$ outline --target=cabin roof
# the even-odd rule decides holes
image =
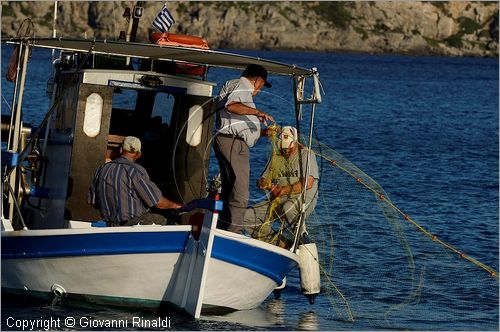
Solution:
[[[260,58],[213,50],[199,49],[194,48],[141,43],[83,39],[55,38],[29,38],[24,40],[30,41],[34,47],[84,52],[91,50],[93,53],[100,54],[124,56],[162,60],[169,60],[192,63],[214,67],[218,67],[231,68],[243,70],[248,64],[257,64],[263,66],[271,73],[285,75],[306,75],[312,73],[312,70],[296,66]],[[7,39],[2,39],[2,42],[19,44],[23,39],[15,38],[9,38]]]

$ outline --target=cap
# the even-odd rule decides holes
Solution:
[[[283,126],[280,136],[280,147],[283,149],[291,148],[290,147],[291,144],[298,141],[298,133],[296,128],[289,126],[285,126],[284,128]]]
[[[133,153],[140,153],[141,151],[141,142],[137,137],[131,136],[127,136],[124,140],[122,146],[123,150]]]
[[[268,71],[263,67],[259,65],[253,64],[251,64],[246,67],[241,76],[244,77],[259,77],[263,79],[265,83],[264,85],[269,88],[271,88],[272,84],[267,81],[268,73]]]

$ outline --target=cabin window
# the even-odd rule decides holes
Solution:
[[[151,117],[161,117],[162,123],[166,124],[170,124],[171,117],[175,102],[175,98],[173,95],[166,93],[157,93],[155,97],[153,109]]]
[[[125,136],[132,135],[136,135],[133,131],[137,128],[138,120],[136,114],[136,106],[138,95],[138,91],[130,89],[115,88],[112,99],[112,110],[109,134]]]
[[[135,110],[136,106],[136,102],[138,93],[137,90],[116,88],[113,94],[112,104],[113,108],[127,109],[131,111]]]
[[[154,157],[158,151],[163,151],[169,143],[169,127],[174,108],[177,104],[176,103],[177,96],[171,93],[161,91],[147,90],[136,90],[124,88],[115,88],[112,101],[112,109],[108,141],[109,156],[114,155],[119,151],[119,144],[125,136],[133,135],[141,139],[143,147],[143,155],[140,162],[146,167],[150,160],[152,164]]]

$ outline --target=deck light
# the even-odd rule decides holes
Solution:
[[[84,133],[89,137],[96,137],[100,132],[101,121],[103,104],[103,98],[97,93],[93,93],[87,97],[86,102],[84,119],[83,128]]]
[[[143,11],[143,7],[135,6],[134,9],[134,18],[138,18],[142,17]]]
[[[201,105],[193,105],[189,110],[186,134],[186,141],[190,146],[195,147],[201,143],[203,130],[203,116],[204,112]]]

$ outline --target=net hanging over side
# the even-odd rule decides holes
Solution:
[[[317,304],[331,307],[333,319],[348,322],[370,320],[370,327],[405,329],[432,329],[436,322],[446,322],[451,329],[456,325],[459,330],[465,326],[472,330],[498,329],[498,274],[495,269],[466,254],[423,227],[391,201],[388,195],[379,184],[335,150],[314,139],[311,148],[319,161],[323,160],[317,206],[306,220],[308,235],[318,244],[322,277],[322,293],[326,295],[318,298]],[[260,239],[280,245],[280,239],[288,232],[293,234],[293,226],[269,212],[264,223],[274,231]],[[275,164],[281,162],[275,138],[271,138],[273,153],[269,161],[271,167],[280,168]],[[268,176],[270,181],[277,175],[270,172]],[[276,210],[271,199],[268,206]]]

